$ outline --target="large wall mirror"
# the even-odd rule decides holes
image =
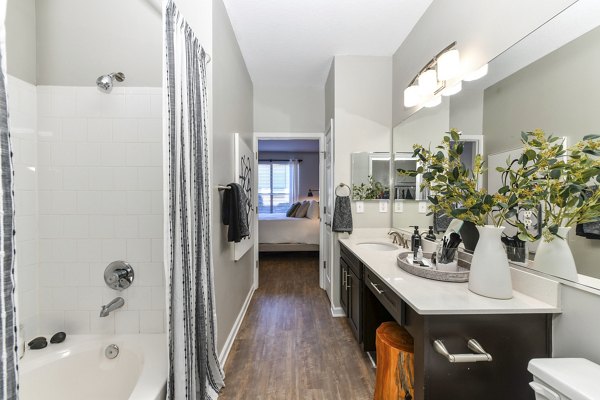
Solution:
[[[585,134],[600,134],[600,120],[597,115],[600,102],[600,75],[594,72],[600,70],[600,21],[592,16],[576,3],[490,62],[488,76],[478,81],[464,83],[462,92],[444,100],[443,104],[432,109],[423,108],[394,128],[393,139],[393,152],[411,151],[414,143],[436,146],[450,127],[460,130],[465,137],[482,137],[478,151],[488,163],[488,174],[481,184],[495,191],[495,163],[503,164],[509,154],[522,148],[520,133],[538,128],[558,136],[565,136],[571,145],[582,139]],[[600,288],[600,268],[597,260],[600,256],[600,240],[578,236],[574,227],[569,234],[568,242],[574,256],[579,274],[579,283]],[[432,225],[432,219],[405,205],[403,212],[393,212],[392,224],[396,228],[405,228],[410,225]],[[529,248],[533,253],[537,249],[535,244]]]
[[[390,154],[387,152],[358,152],[351,155],[352,171],[351,177],[352,183],[352,200],[358,201],[371,200],[390,199]]]

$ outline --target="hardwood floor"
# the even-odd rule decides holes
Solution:
[[[272,253],[260,258],[260,285],[253,298],[225,366],[225,387],[222,392],[220,399],[295,399],[351,400],[373,399],[375,372],[368,358],[361,350],[344,318],[332,318],[328,298],[318,283],[318,256],[313,253]]]

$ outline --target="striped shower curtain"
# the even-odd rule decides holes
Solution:
[[[5,34],[4,24],[6,12],[6,0],[0,0],[0,324],[0,399],[7,400],[14,400],[18,398],[18,384],[16,342],[16,317],[14,301],[15,284],[14,277],[14,218],[12,157],[8,124],[6,83]]]
[[[223,374],[216,352],[216,318],[214,302],[210,236],[211,204],[210,199],[207,121],[206,68],[207,56],[192,30],[179,13],[173,1],[168,1],[165,10],[165,33],[167,112],[167,134],[165,138],[165,180],[167,187],[165,191],[167,212],[165,221],[166,253],[166,264],[168,280],[168,308],[169,352],[168,399],[216,399],[223,384]]]

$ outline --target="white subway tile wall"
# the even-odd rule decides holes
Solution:
[[[38,303],[39,299],[38,282],[38,246],[37,191],[39,174],[38,170],[37,141],[36,87],[9,75],[8,80],[8,100],[15,180],[15,212],[16,248],[17,252],[16,265],[17,292],[16,290],[18,320],[23,329],[25,337],[35,336],[38,331]],[[53,176],[42,176],[51,182]]]
[[[70,87],[38,86],[37,91],[37,115],[38,119],[37,154],[39,233],[39,334],[48,334],[64,329],[68,333],[164,333],[165,309],[164,273],[162,259],[162,193],[161,88],[114,88],[111,94],[100,93],[95,87]],[[127,260],[136,271],[133,286],[121,292],[107,288],[103,279],[104,268],[114,260]],[[99,317],[100,307],[118,296],[125,298],[125,306],[103,318]],[[35,186],[35,179],[31,177],[21,184]]]

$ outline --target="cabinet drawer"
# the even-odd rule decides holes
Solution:
[[[405,305],[401,298],[393,292],[391,288],[369,270],[366,268],[364,282],[365,284],[387,310],[394,318],[398,324],[403,325],[404,323],[404,316],[405,314],[404,309]]]
[[[363,279],[363,269],[362,264],[358,258],[350,251],[344,245],[340,244],[340,256],[346,263],[349,267],[362,282]]]

